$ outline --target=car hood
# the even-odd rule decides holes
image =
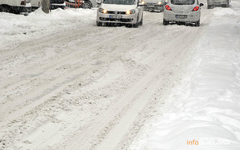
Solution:
[[[110,4],[103,4],[102,3],[101,8],[105,9],[109,11],[125,11],[129,10],[134,9],[138,6],[134,5],[124,5]]]

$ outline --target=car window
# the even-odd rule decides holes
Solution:
[[[104,0],[103,3],[106,4],[113,4],[126,5],[133,5],[135,2],[135,0]]]
[[[193,5],[195,2],[195,0],[171,0],[171,3],[174,5]]]

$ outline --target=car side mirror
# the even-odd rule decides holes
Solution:
[[[202,3],[200,3],[200,7],[204,6],[204,4]]]

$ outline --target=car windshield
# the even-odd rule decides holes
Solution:
[[[193,5],[195,2],[195,0],[171,0],[171,3],[174,5]]]
[[[125,5],[133,5],[135,2],[135,0],[104,0],[103,3],[106,4],[112,4]]]

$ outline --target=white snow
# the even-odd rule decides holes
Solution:
[[[96,9],[86,10],[80,9],[54,10],[49,14],[44,13],[39,9],[27,16],[4,13],[0,12],[0,54],[7,52],[6,56],[0,58],[4,60],[0,66],[0,80],[4,85],[1,90],[1,105],[7,106],[0,110],[6,112],[0,117],[1,135],[5,136],[6,145],[12,148],[47,149],[64,149],[69,139],[70,143],[78,143],[79,138],[72,142],[71,138],[79,133],[78,137],[91,137],[87,141],[95,138],[90,134],[100,130],[99,139],[89,142],[95,146],[105,139],[112,140],[112,136],[104,137],[109,133],[113,135],[116,131],[110,132],[114,125],[126,124],[117,121],[129,110],[135,115],[122,119],[127,122],[129,118],[133,119],[128,122],[129,126],[138,114],[148,101],[145,97],[151,97],[153,93],[161,97],[161,93],[154,93],[166,76],[171,76],[172,72],[164,71],[158,74],[158,70],[151,70],[153,74],[147,74],[150,69],[163,63],[167,67],[161,67],[165,70],[172,67],[170,61],[166,58],[170,55],[173,59],[177,58],[172,51],[168,51],[168,45],[161,45],[162,47],[167,46],[165,51],[157,51],[158,45],[164,43],[174,34],[179,35],[188,28],[194,33],[197,28],[193,27],[172,25],[165,27],[151,20],[161,18],[157,16],[146,18],[148,22],[138,29],[120,28],[95,28],[96,14]],[[230,8],[215,8],[207,11],[213,14],[209,23],[203,22],[199,28],[201,32],[198,42],[193,49],[194,57],[192,62],[186,66],[187,70],[181,81],[176,81],[172,90],[163,102],[156,104],[158,109],[140,130],[136,138],[130,142],[129,150],[240,150],[240,144],[240,4],[240,0],[232,0]],[[12,55],[11,50],[25,42],[49,36],[55,34],[60,36],[63,29],[66,33],[70,27],[71,31],[78,28],[89,28],[83,35],[91,34],[84,40],[94,46],[83,45],[89,49],[71,47],[82,39],[62,45],[47,46],[28,55],[20,54]],[[102,30],[103,34],[114,36],[110,43],[105,36],[98,33],[99,37],[94,37],[96,32]],[[163,28],[167,30],[162,32],[166,37],[166,41],[157,34]],[[147,36],[157,37],[155,41],[147,41],[151,44],[146,44]],[[118,41],[122,44],[116,46],[114,42]],[[83,139],[82,144],[87,147],[87,143]],[[109,45],[101,45],[102,40]],[[137,103],[140,98],[145,103]],[[15,118],[20,118],[18,122],[14,122]],[[115,118],[98,118],[98,116]],[[82,37],[74,35],[74,39]],[[79,77],[81,73],[87,76]],[[151,26],[158,26],[153,30]],[[115,129],[122,129],[121,125]],[[149,89],[144,87],[150,84]],[[131,43],[133,39],[139,40]],[[142,82],[134,84],[138,80]],[[125,132],[129,128],[125,126]],[[153,33],[147,32],[157,30]],[[98,44],[102,47],[96,48]],[[21,70],[30,71],[26,73]],[[133,91],[123,91],[129,89]],[[117,137],[120,141],[122,137]],[[145,35],[144,39],[140,38]],[[0,139],[0,143],[4,140]]]
[[[63,10],[59,8],[60,9],[52,10],[49,14],[45,14],[40,8],[35,11],[29,14],[28,16],[11,14],[2,12],[1,13],[0,24],[1,22],[0,34],[1,38],[0,42],[1,48],[12,46],[19,43],[37,38],[41,36],[44,37],[44,35],[47,36],[50,34],[56,34],[61,33],[62,30],[68,28],[84,28],[91,24],[95,24],[96,10],[94,9],[89,10],[89,9],[84,10],[82,9],[67,9]]]
[[[161,108],[163,113],[156,116],[149,122],[144,127],[136,140],[132,144],[129,149],[134,150],[240,150],[240,12],[239,7],[240,1],[233,1],[230,8],[214,8],[213,19],[207,28],[196,46],[197,55],[194,59],[199,62],[198,65],[192,66],[193,70],[195,70],[194,74],[187,76],[183,79],[184,84],[175,89],[175,93],[172,93],[166,101],[171,107],[167,107]],[[174,95],[178,95],[178,99],[174,99]],[[175,94],[178,92],[183,92],[180,94]]]

